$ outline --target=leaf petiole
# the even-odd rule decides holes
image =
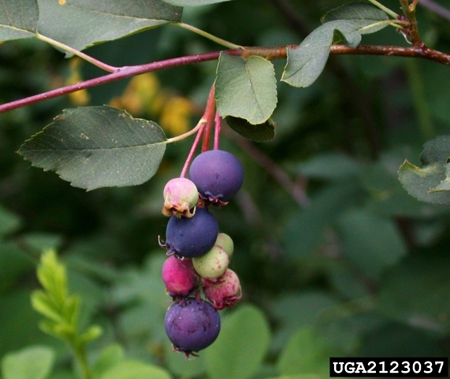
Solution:
[[[395,19],[397,19],[399,15],[376,0],[367,0],[371,3]]]

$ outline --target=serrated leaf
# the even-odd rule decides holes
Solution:
[[[361,37],[358,23],[351,21],[340,20],[336,21],[331,21],[324,24],[319,27],[306,37],[296,49],[287,48],[287,63],[282,76],[281,80],[295,87],[306,87],[314,83],[323,70],[327,61],[332,44],[337,42],[342,43],[346,43],[348,46],[355,47],[359,44]]]
[[[139,185],[148,180],[156,173],[166,148],[166,138],[161,128],[154,122],[141,119],[135,119],[126,112],[106,106],[94,106],[65,110],[63,114],[55,118],[53,123],[47,126],[41,131],[23,144],[18,152],[31,162],[33,166],[56,171],[62,179],[70,181],[73,186],[91,190],[102,187]]]
[[[196,6],[200,6],[218,3],[230,1],[232,0],[162,0],[165,2],[176,6],[185,7]]]
[[[4,41],[8,40],[33,37],[35,35],[39,18],[39,12],[37,0],[15,0],[13,1],[3,1],[0,5],[0,41]]]
[[[31,346],[22,350],[5,355],[1,362],[2,376],[5,379],[45,379],[50,373],[54,364],[55,356],[53,349],[45,346]]]
[[[66,0],[62,1],[48,0],[38,0],[40,15],[38,29],[39,33],[63,43],[78,50],[82,50],[97,43],[113,40],[144,30],[171,22],[177,22],[181,20],[182,8],[176,7],[160,0],[136,0],[132,1],[112,0],[95,1],[79,0]]]
[[[225,120],[228,125],[232,129],[239,134],[244,137],[248,139],[252,140],[256,142],[264,142],[272,140],[275,136],[275,130],[276,124],[270,119],[263,123],[257,125],[253,125],[243,119],[229,116]]]
[[[268,323],[263,313],[258,309],[252,306],[242,306],[231,315],[224,323],[218,338],[204,353],[204,362],[209,378],[214,379],[246,379],[254,376],[262,362],[270,342],[270,331]]]
[[[353,2],[344,4],[341,6],[330,11],[322,17],[322,22],[327,22],[341,20],[351,21],[359,25],[360,29],[360,34],[366,34],[373,33],[382,29],[387,26],[386,22],[380,25],[380,22],[387,21],[389,18],[387,14],[378,8],[365,2]]]
[[[231,116],[241,118],[246,120],[251,124],[255,125],[264,123],[270,118],[277,104],[277,96],[276,81],[273,64],[269,61],[261,57],[255,56],[251,56],[245,59],[222,52],[220,56],[217,71],[215,95],[218,112],[223,117]]]

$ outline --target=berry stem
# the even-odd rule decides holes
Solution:
[[[214,119],[216,102],[215,104],[215,85],[213,84],[209,94],[203,118],[206,120],[205,132],[203,136],[203,142],[201,151],[204,152],[209,150],[211,132]]]
[[[198,123],[195,129],[199,128],[198,129],[198,132],[192,145],[188,155],[181,172],[180,174],[180,178],[185,178],[186,176],[187,171],[192,160],[196,149],[199,143],[204,131],[206,122],[204,118],[202,117]]]
[[[216,111],[214,120],[215,124],[214,144],[213,148],[216,150],[219,150],[220,148],[220,140],[221,124],[222,120],[218,112]]]

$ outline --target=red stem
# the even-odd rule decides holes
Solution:
[[[213,84],[209,93],[205,111],[203,116],[206,121],[205,132],[203,136],[202,152],[209,150],[210,140],[212,125],[214,120],[215,108],[216,105],[215,100],[215,85]]]
[[[221,51],[217,51],[207,53],[164,60],[143,65],[129,66],[125,66],[112,73],[72,85],[62,87],[25,98],[0,105],[0,113],[35,103],[41,101],[57,97],[78,91],[111,82],[145,73],[168,68],[185,65],[215,60],[219,58]],[[398,47],[400,46],[367,46],[361,45],[355,48],[353,48],[343,45],[335,45],[331,47],[330,54],[382,55],[387,56],[396,56],[420,58],[430,60],[442,64],[450,66],[450,55],[424,46]],[[286,58],[286,47],[248,47],[244,49],[226,50],[227,54],[238,56],[245,56],[256,55],[271,59],[282,59]],[[295,48],[297,45],[290,45],[289,48]]]
[[[221,124],[222,120],[218,112],[216,111],[215,117],[214,121],[215,125],[214,143],[213,148],[216,150],[220,149],[220,140]]]

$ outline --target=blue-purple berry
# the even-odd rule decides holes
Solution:
[[[209,150],[198,155],[191,164],[189,172],[190,180],[194,182],[197,187],[201,198],[206,201],[215,204],[224,204],[234,197],[241,187],[243,183],[244,176],[244,172],[241,162],[232,154],[223,150]]]
[[[168,249],[166,254],[170,255],[174,254],[178,257],[192,258],[201,256],[207,253],[213,247],[218,235],[219,229],[218,223],[214,215],[204,208],[197,207],[195,215],[190,218],[171,216],[166,227],[166,240],[163,245]]]
[[[219,334],[221,325],[219,313],[210,303],[204,300],[190,297],[176,301],[172,304],[167,311],[165,318],[165,329],[168,337],[176,351],[185,353],[187,357],[192,354],[206,348],[214,342]]]

